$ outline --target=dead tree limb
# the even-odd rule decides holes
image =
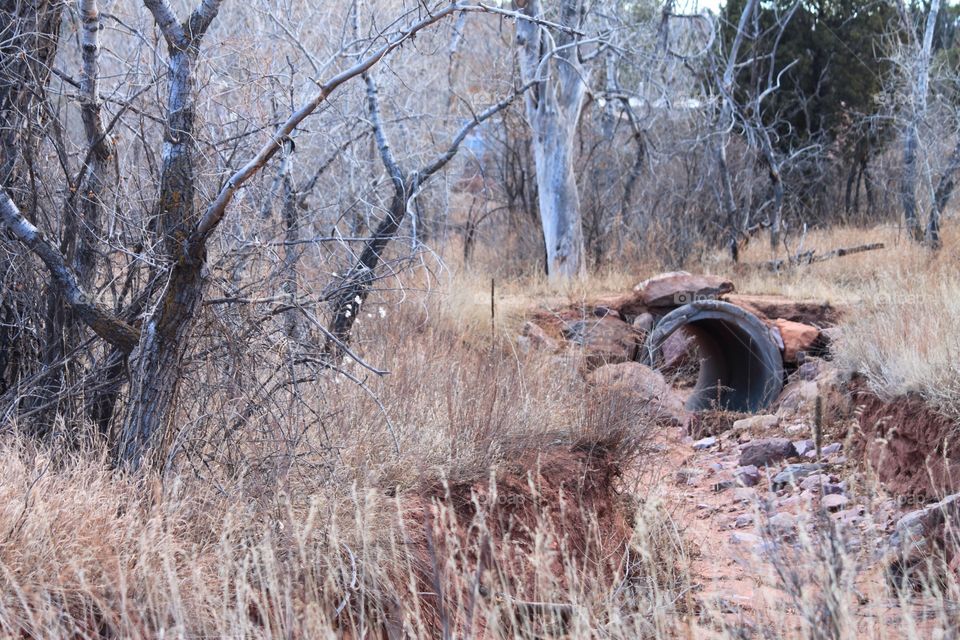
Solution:
[[[338,343],[349,344],[351,331],[361,306],[368,296],[384,251],[399,229],[414,200],[432,177],[454,158],[461,144],[477,126],[505,109],[536,83],[532,81],[517,89],[505,98],[476,115],[462,127],[452,140],[448,148],[420,169],[410,172],[403,169],[393,153],[381,113],[376,81],[370,73],[363,72],[367,87],[367,105],[380,158],[390,178],[394,191],[387,215],[374,231],[353,267],[346,273],[332,297],[333,312],[326,349],[335,361],[341,357],[341,349]]]
[[[815,250],[811,250],[803,252],[785,259],[778,259],[760,263],[757,265],[772,271],[777,271],[785,267],[805,265],[822,262],[832,259],[870,251],[884,249],[885,243],[869,243],[852,247],[835,249],[818,255]]]

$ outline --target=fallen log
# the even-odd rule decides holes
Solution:
[[[821,262],[835,258],[847,256],[868,251],[884,249],[886,244],[878,242],[849,247],[835,249],[818,255],[815,250],[810,250],[799,254],[795,256],[791,256],[786,259],[779,259],[763,262],[758,265],[772,271],[777,271],[786,266],[796,266],[812,264]]]

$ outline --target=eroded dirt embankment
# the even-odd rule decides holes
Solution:
[[[960,430],[955,422],[930,408],[923,398],[912,394],[884,401],[868,389],[865,383],[860,383],[854,391],[854,400],[858,406],[859,433],[855,441],[855,454],[869,464],[885,487],[894,494],[912,500],[941,498],[960,490]]]
[[[633,461],[639,442],[629,434],[614,434],[572,442],[517,441],[492,475],[451,482],[429,480],[398,500],[408,572],[393,576],[398,594],[407,593],[411,578],[419,595],[415,604],[416,615],[410,616],[410,603],[379,604],[371,619],[381,619],[383,637],[405,637],[413,619],[429,637],[494,637],[535,634],[552,637],[566,633],[578,613],[569,597],[585,588],[603,590],[603,586],[628,578],[625,562],[632,534],[633,497],[621,492],[618,480]]]

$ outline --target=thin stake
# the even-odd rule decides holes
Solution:
[[[491,349],[493,349],[495,340],[495,279],[491,278],[490,300],[491,326]]]
[[[822,437],[822,429],[823,407],[822,395],[817,395],[815,402],[814,429],[816,456],[817,460],[821,459]]]

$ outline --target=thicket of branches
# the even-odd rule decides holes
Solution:
[[[572,276],[586,269],[652,258],[672,267],[722,245],[736,260],[740,246],[766,231],[774,257],[790,253],[806,225],[905,221],[911,234],[935,247],[960,160],[955,32],[956,8],[842,0],[823,3],[731,1],[719,15],[668,2],[514,0],[513,4],[384,0],[332,4],[294,0],[237,4],[32,0],[1,0],[0,25],[0,425],[72,447],[105,446],[117,464],[132,468],[169,465],[187,454],[219,460],[240,441],[268,443],[282,460],[300,456],[302,430],[327,416],[323,398],[337,379],[359,384],[384,372],[364,358],[357,334],[411,288],[430,287],[448,264],[512,275]]]

